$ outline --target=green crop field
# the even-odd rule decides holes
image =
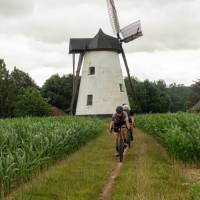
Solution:
[[[107,178],[109,178],[109,173],[119,160],[114,157],[115,150],[114,146],[113,135],[109,135],[107,130],[108,122],[102,121],[95,118],[63,117],[56,118],[21,118],[0,120],[0,200],[5,196],[20,199],[38,199],[38,195],[52,198],[56,195],[60,199],[70,196],[71,199],[81,199],[84,193],[84,199],[98,198]],[[194,187],[182,176],[182,166],[177,165],[177,169],[164,150],[155,140],[138,129],[135,129],[135,140],[131,149],[128,149],[127,154],[124,159],[123,166],[113,190],[114,199],[120,198],[119,191],[119,187],[115,187],[119,182],[121,185],[131,185],[127,189],[127,193],[122,195],[138,198],[142,195],[151,199],[155,199],[155,194],[159,193],[163,198],[170,199],[180,193],[188,197],[194,195],[193,188],[199,197],[199,186],[194,182]],[[183,161],[187,163],[199,163],[200,159],[200,115],[196,114],[182,113],[175,114],[162,114],[138,115],[136,118],[136,125],[157,139],[167,150],[172,157]],[[101,131],[101,134],[94,140],[86,145],[74,154],[68,155],[77,150],[89,140],[95,138]],[[148,190],[141,187],[140,179],[144,181],[149,192],[145,193],[141,192]],[[55,163],[56,168],[51,170],[46,170]],[[29,181],[27,188],[19,187]],[[159,184],[151,190],[149,186],[152,184]],[[65,161],[60,165],[55,162],[61,160]],[[166,182],[156,182],[161,179]],[[95,187],[91,191],[91,185]],[[83,192],[77,195],[77,191]],[[179,188],[176,191],[172,188]],[[157,167],[155,171],[155,162]],[[34,177],[38,177],[32,181]],[[177,185],[173,187],[169,185]]]
[[[94,138],[100,131],[102,127],[102,121],[92,118],[63,117],[61,118],[22,118],[16,119],[0,120],[0,194],[1,194],[0,198],[9,193],[14,188],[27,181],[54,162],[63,158],[68,154],[75,151],[90,139]]]
[[[138,127],[151,134],[163,144],[170,154],[172,156],[176,159],[179,159],[185,162],[191,163],[196,162],[194,163],[199,163],[200,159],[200,114],[180,113],[176,114],[166,114],[142,115],[136,117],[136,123]]]

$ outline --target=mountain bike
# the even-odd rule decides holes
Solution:
[[[124,142],[122,136],[122,127],[120,127],[119,130],[119,132],[117,144],[119,156],[120,163],[121,162],[123,161],[124,145]]]
[[[117,148],[119,156],[120,163],[121,162],[123,161],[123,155],[125,147],[124,146],[124,141],[122,135],[122,128],[126,128],[123,126],[119,126],[121,127],[114,127],[118,129],[118,135]],[[131,135],[130,130],[127,131],[127,135],[126,137],[127,143],[130,149],[131,143]],[[113,128],[112,129],[113,131]]]
[[[122,126],[118,127],[114,127],[118,129],[118,135],[117,148],[119,156],[119,159],[121,163],[123,160],[124,147],[124,143],[122,135]]]

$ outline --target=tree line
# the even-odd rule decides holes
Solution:
[[[181,111],[184,112],[189,111],[191,107],[197,103],[200,99],[200,80],[196,81],[195,83],[190,86],[186,86],[179,84],[174,83],[167,86],[165,81],[161,80],[152,82],[148,80],[140,81],[132,77],[132,81],[134,86],[134,98],[131,97],[131,90],[129,82],[126,77],[125,82],[131,106],[134,112],[139,113],[161,113],[172,112],[172,113]]]
[[[29,75],[29,74],[22,71],[15,67],[10,74],[3,59],[0,59],[0,118],[31,116],[44,116],[51,115],[52,110],[52,106],[59,108],[67,113],[70,106],[72,95],[73,75],[60,76],[56,74],[47,79],[43,86],[39,87]],[[200,80],[197,81],[189,87],[182,85],[172,84],[169,86],[166,85],[165,81],[161,80],[154,82],[147,80],[141,81],[133,77],[131,78],[135,88],[134,96],[132,96],[129,82],[127,78],[125,78],[125,82],[130,103],[132,110],[137,113],[160,113],[171,112],[186,111],[200,100]]]

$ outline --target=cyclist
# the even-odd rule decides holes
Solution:
[[[133,127],[135,127],[135,123],[134,118],[131,117],[132,114],[130,109],[128,105],[127,104],[123,104],[122,107],[123,107],[123,111],[125,111],[127,113],[129,120],[130,127],[131,141],[133,141]]]
[[[116,147],[116,156],[120,155],[118,153],[118,146],[117,148],[118,141],[119,127],[122,127],[123,129],[127,128],[130,129],[130,127],[127,113],[123,111],[123,107],[122,106],[118,106],[116,109],[116,113],[113,114],[111,123],[110,124],[110,132],[111,132],[113,128],[114,130],[114,136]],[[124,132],[122,129],[122,139],[123,137],[125,147],[127,146],[126,141],[126,129]]]

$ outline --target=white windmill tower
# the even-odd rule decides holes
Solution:
[[[114,112],[116,107],[125,103],[129,104],[125,85],[124,81],[120,62],[119,55],[121,52],[129,79],[131,87],[132,92],[134,95],[134,88],[131,81],[129,70],[125,54],[122,45],[123,42],[129,42],[141,36],[142,36],[140,21],[138,21],[120,30],[119,21],[117,15],[116,9],[113,0],[107,0],[112,27],[114,32],[117,36],[117,38],[107,35],[100,29],[95,37],[91,38],[70,39],[70,44],[69,53],[73,55],[73,75],[75,72],[75,54],[80,54],[79,57],[78,66],[76,72],[76,77],[74,81],[73,88],[73,95],[70,109],[72,113],[77,93],[80,72],[82,66],[82,74],[79,91],[77,104],[76,111],[76,115],[98,115],[103,116],[110,115]]]

